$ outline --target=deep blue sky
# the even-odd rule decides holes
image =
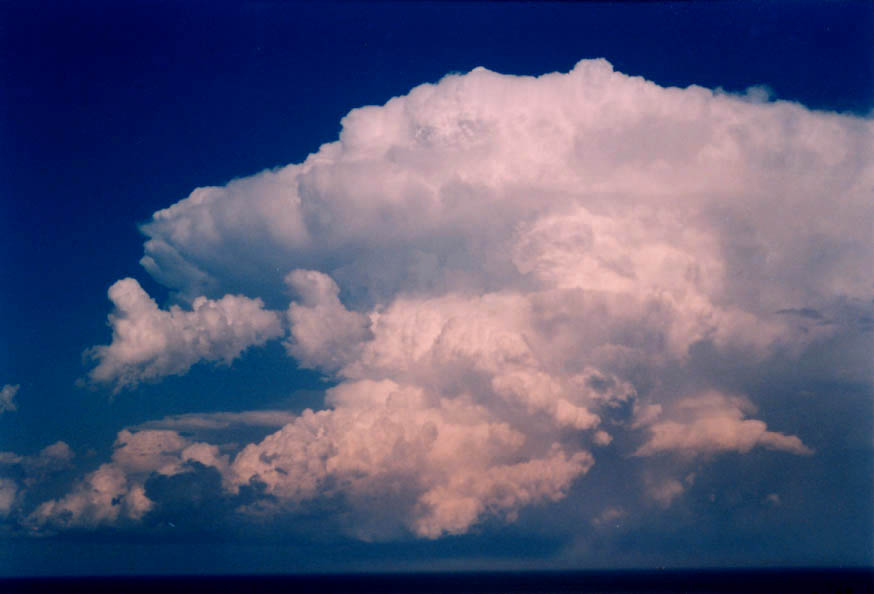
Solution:
[[[279,344],[249,353],[230,368],[199,366],[187,374],[113,398],[107,392],[75,387],[87,370],[82,351],[109,341],[107,287],[117,279],[132,275],[162,304],[169,294],[138,266],[143,239],[136,226],[199,186],[222,184],[234,178],[303,159],[321,144],[336,139],[341,118],[354,107],[385,102],[417,85],[480,66],[511,75],[570,70],[581,58],[607,57],[617,71],[642,76],[664,86],[698,85],[740,92],[753,85],[767,85],[775,96],[814,108],[865,115],[874,108],[874,5],[867,2],[756,2],[691,3],[291,2],[3,2],[0,13],[0,383],[20,384],[17,412],[0,416],[0,449],[30,454],[59,439],[78,452],[94,451],[94,460],[105,458],[117,431],[126,426],[180,412],[316,406],[319,397],[292,392],[320,389],[318,374],[293,370]],[[78,535],[36,542],[16,537],[0,545],[0,573],[76,571],[68,556],[75,546],[91,571],[274,570],[285,567],[329,569],[401,555],[425,566],[432,557],[463,565],[466,556],[484,554],[500,566],[520,557],[549,555],[562,537],[504,525],[475,536],[430,543],[369,545],[341,540],[312,544],[306,533],[280,538],[283,552],[275,552],[275,534],[251,537],[251,544],[214,545],[182,567],[173,560],[184,541],[165,548],[149,536]],[[741,529],[735,542],[720,542],[718,527],[708,527],[701,554],[685,551],[694,523],[687,517],[670,529],[655,524],[639,535],[640,549],[620,543],[605,564],[720,564],[737,547],[755,547],[758,531]],[[840,562],[826,554],[830,544],[806,543],[797,547],[797,562]],[[833,521],[846,526],[854,513],[870,513],[872,507],[851,497]],[[862,481],[853,493],[864,492],[869,452],[847,471],[846,481]],[[531,527],[545,510],[534,510],[523,523]],[[727,472],[743,476],[745,459]],[[864,386],[854,398],[870,398]]]

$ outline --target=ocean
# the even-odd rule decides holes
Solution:
[[[44,592],[96,594],[108,593],[131,594],[147,592],[151,594],[194,593],[286,593],[317,592],[321,594],[344,593],[438,594],[515,593],[544,594],[576,593],[599,594],[687,593],[691,594],[742,593],[819,594],[874,594],[874,569],[771,569],[767,570],[657,570],[635,571],[411,573],[383,574],[305,575],[153,576],[20,578],[0,579],[0,593],[17,594]]]

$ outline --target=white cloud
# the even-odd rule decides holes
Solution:
[[[758,446],[802,455],[814,453],[797,437],[767,430],[766,424],[759,420],[744,418],[756,410],[748,399],[737,396],[729,396],[713,391],[707,393],[682,399],[675,406],[679,420],[666,420],[653,423],[649,428],[650,438],[634,454],[638,456],[649,456],[664,452],[676,452],[686,455],[709,454],[731,451],[744,453]]]
[[[828,344],[834,357],[874,344],[854,320],[873,317],[870,279],[858,273],[874,265],[871,188],[874,183],[874,121],[699,89],[669,89],[615,72],[605,60],[582,61],[570,73],[528,77],[505,76],[482,69],[415,88],[408,95],[348,113],[339,139],[297,164],[194,192],[147,222],[144,266],[153,277],[192,302],[192,311],[160,310],[132,279],[112,286],[114,342],[95,351],[99,362],[90,377],[119,389],[186,370],[198,360],[231,361],[246,348],[282,334],[281,321],[258,300],[221,294],[241,291],[280,309],[292,288],[286,347],[300,365],[322,370],[335,381],[322,411],[306,412],[259,442],[249,444],[224,468],[209,445],[197,446],[196,455],[222,469],[229,490],[255,480],[287,510],[322,495],[342,495],[352,508],[388,498],[404,526],[423,538],[462,532],[488,516],[512,518],[522,506],[562,497],[594,463],[593,446],[617,448],[634,441],[613,436],[634,431],[640,457],[671,451],[686,458],[762,447],[797,454],[811,453],[799,437],[769,430],[746,398],[722,393],[707,370],[690,369],[692,346],[706,343],[717,358],[740,352],[747,361],[797,357],[814,346]],[[151,468],[175,468],[184,449],[158,447],[140,454]],[[682,482],[650,484],[650,495],[666,506],[684,491]],[[855,356],[821,372],[867,374],[871,359]]]
[[[665,508],[669,507],[675,499],[684,493],[685,487],[683,483],[675,479],[669,479],[662,481],[653,483],[648,486],[647,491],[648,495],[660,505]]]
[[[19,390],[20,385],[15,385],[5,384],[0,391],[0,414],[7,411],[15,411],[17,408],[14,398]]]
[[[40,480],[50,473],[69,467],[70,463],[76,455],[66,442],[58,441],[44,448],[35,455],[20,455],[13,452],[0,452],[0,466],[19,466],[24,473],[26,482],[30,483]]]
[[[21,463],[23,461],[24,457],[9,451],[0,452],[0,464],[5,465],[12,465]]]
[[[19,489],[18,483],[10,478],[0,477],[0,518],[6,518],[14,508]]]
[[[159,420],[149,421],[133,428],[138,431],[149,429],[159,430],[163,429],[189,433],[197,431],[221,430],[234,426],[248,426],[274,428],[278,428],[294,421],[298,416],[284,410],[255,410],[239,412],[189,413],[169,416]]]
[[[700,88],[668,89],[614,72],[604,60],[581,61],[572,72],[536,78],[505,76],[482,69],[416,88],[384,105],[353,110],[344,120],[339,141],[325,145],[303,163],[231,182],[227,187],[198,188],[189,198],[159,212],[145,227],[147,269],[161,281],[192,297],[231,285],[283,289],[278,269],[315,268],[329,273],[347,291],[384,301],[398,290],[440,292],[452,289],[517,286],[532,276],[546,283],[644,295],[655,292],[679,307],[698,307],[685,315],[729,314],[736,309],[759,317],[785,307],[812,307],[838,294],[867,297],[871,287],[856,274],[872,257],[867,235],[873,210],[866,193],[872,178],[870,143],[873,123],[863,119],[813,112],[791,102],[757,103]],[[837,191],[842,207],[827,217],[820,216]]]
[[[47,526],[54,528],[91,527],[123,520],[139,520],[151,507],[152,503],[146,498],[141,484],[130,484],[122,468],[115,464],[110,463],[102,465],[79,482],[71,493],[58,500],[49,500],[38,506],[28,517],[26,523],[34,529],[40,529]]]
[[[192,461],[215,467],[226,475],[228,471],[228,455],[220,455],[216,446],[188,440],[176,432],[167,430],[145,430],[134,432],[123,430],[117,435],[111,462],[106,463],[76,482],[71,491],[61,498],[44,501],[24,519],[25,525],[35,532],[76,527],[87,528],[141,520],[155,505],[145,493],[145,481],[154,473],[168,476],[188,472]],[[43,450],[40,456],[66,456],[64,448],[56,444]]]
[[[239,484],[254,480],[265,484],[268,493],[291,502],[300,502],[336,491],[353,498],[378,492],[388,482],[399,481],[410,494],[408,508],[403,510],[405,526],[421,536],[435,537],[445,533],[461,533],[486,516],[512,517],[522,505],[559,498],[592,466],[593,458],[578,432],[585,431],[588,442],[603,446],[610,439],[604,430],[595,431],[601,421],[599,412],[628,400],[635,393],[631,385],[608,373],[587,366],[570,374],[555,370],[532,346],[537,316],[532,314],[529,303],[518,295],[487,294],[480,297],[446,296],[434,299],[400,298],[386,309],[369,313],[368,336],[360,336],[347,350],[309,349],[308,362],[337,372],[344,381],[328,391],[326,400],[332,409],[306,414],[259,444],[250,445],[236,457],[233,466]],[[359,316],[354,325],[334,326],[329,321],[350,313],[334,302],[323,328],[339,327],[344,337],[348,329],[365,327]]]
[[[66,442],[58,441],[44,448],[35,456],[28,456],[23,458],[23,465],[29,473],[42,475],[69,467],[71,462],[75,456],[74,452]]]
[[[67,462],[74,457],[74,453],[67,443],[59,441],[43,448],[38,456],[42,459],[63,462]]]
[[[31,487],[44,481],[56,473],[69,468],[75,455],[67,443],[59,441],[44,448],[35,455],[20,455],[10,451],[0,452],[0,519],[6,519],[17,514]]]
[[[181,463],[180,452],[189,445],[189,441],[174,431],[164,430],[148,430],[132,433],[126,429],[118,434],[115,444],[112,459],[114,463],[128,473],[146,473],[154,471],[160,474],[175,474],[179,469]]]
[[[300,302],[292,302],[287,314],[291,327],[291,338],[286,344],[289,353],[305,367],[320,367],[328,371],[335,371],[347,361],[355,357],[363,341],[369,338],[368,321],[365,316],[347,310],[338,299],[339,288],[331,278],[317,271],[295,270],[286,277],[286,283],[300,295]]]
[[[615,506],[608,506],[591,521],[594,526],[619,526],[621,522],[629,513],[621,507]]]
[[[261,344],[280,335],[282,328],[279,318],[274,312],[263,310],[263,301],[240,296],[228,295],[214,301],[202,297],[194,300],[191,311],[185,311],[176,305],[167,310],[161,310],[133,278],[117,281],[109,290],[109,297],[115,306],[115,312],[108,317],[114,333],[111,345],[94,347],[91,354],[100,362],[89,374],[94,382],[112,385],[115,391],[132,387],[145,380],[153,380],[169,375],[185,374],[191,366],[199,361],[218,361],[229,364],[247,348]]]
[[[487,410],[464,399],[445,399],[428,407],[421,389],[385,381],[364,380],[340,385],[329,396],[344,406],[316,413],[308,410],[296,421],[257,444],[248,445],[235,459],[232,468],[239,485],[255,479],[265,485],[267,493],[292,504],[334,493],[343,493],[353,501],[399,491],[410,494],[409,507],[396,509],[404,524],[417,535],[430,538],[463,532],[487,514],[513,517],[520,507],[532,502],[558,499],[565,493],[574,479],[589,470],[593,460],[586,451],[566,452],[557,442],[545,447],[529,442],[524,435],[503,422],[494,421]]]

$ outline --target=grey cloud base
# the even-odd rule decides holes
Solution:
[[[261,495],[238,506],[233,513],[255,517],[294,513],[306,502],[339,495],[350,510],[365,510],[390,500],[402,529],[423,539],[465,533],[489,517],[512,522],[526,507],[560,501],[604,458],[652,459],[641,495],[667,508],[695,482],[693,466],[764,447],[774,456],[817,455],[804,439],[758,418],[755,400],[694,362],[696,350],[748,369],[775,360],[800,361],[829,345],[815,374],[819,381],[870,381],[870,357],[841,355],[873,349],[869,320],[873,317],[871,276],[874,169],[872,120],[810,111],[796,104],[727,95],[696,87],[675,90],[614,72],[606,60],[582,61],[570,73],[528,77],[506,76],[480,69],[413,89],[408,95],[348,113],[338,141],[324,145],[304,162],[195,192],[146,223],[145,270],[192,306],[161,310],[131,278],[112,286],[114,342],[93,351],[98,363],[90,378],[118,390],[186,371],[199,361],[232,361],[248,348],[282,337],[291,358],[334,379],[324,410],[304,412],[261,441],[236,447],[190,440],[167,428],[121,432],[112,461],[87,476],[65,497],[43,503],[27,517],[34,530],[141,520],[153,509],[144,486],[148,480],[213,468],[228,496],[253,488]],[[608,501],[591,526],[605,525],[629,513]],[[398,532],[350,524],[347,532],[365,540]]]

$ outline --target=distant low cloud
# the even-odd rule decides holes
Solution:
[[[332,381],[323,410],[305,411],[267,436],[227,452],[159,428],[119,438],[113,463],[89,476],[73,493],[42,508],[40,518],[134,519],[147,513],[143,473],[175,476],[194,461],[220,474],[228,494],[247,490],[262,495],[235,510],[242,515],[293,513],[308,501],[334,497],[359,517],[387,518],[420,538],[463,533],[489,518],[512,521],[525,506],[561,499],[598,464],[600,450],[642,465],[677,466],[644,484],[645,496],[667,508],[687,491],[685,466],[763,448],[781,456],[812,454],[806,438],[759,415],[751,394],[731,387],[722,369],[817,359],[810,372],[822,381],[851,378],[870,382],[872,335],[860,321],[874,318],[871,279],[858,271],[873,269],[874,121],[815,111],[754,92],[740,97],[697,87],[676,90],[618,73],[604,60],[581,61],[570,73],[528,77],[504,76],[481,68],[417,88],[382,105],[355,109],[344,118],[340,138],[295,164],[194,192],[145,223],[144,269],[192,307],[163,310],[130,278],[112,285],[112,343],[95,349],[91,380],[118,390],[186,371],[198,361],[231,361],[249,347],[280,337],[296,364],[321,371]],[[399,533],[350,520],[349,531],[365,540]]]
[[[0,391],[0,414],[7,411],[14,411],[18,408],[14,399],[19,390],[20,385],[15,385],[5,384]]]
[[[679,400],[674,407],[680,420],[664,420],[653,423],[649,428],[651,436],[634,454],[638,456],[649,456],[664,452],[675,452],[689,456],[733,451],[745,453],[757,446],[803,455],[812,454],[812,450],[804,445],[798,437],[770,431],[762,421],[744,418],[756,409],[747,398],[724,395],[715,391]]]
[[[54,471],[66,467],[75,456],[74,452],[66,442],[58,441],[42,449],[35,455],[19,455],[12,452],[0,452],[0,467],[7,466],[19,466],[23,468],[25,474],[29,479],[49,471]]]
[[[0,477],[0,518],[6,518],[13,509],[19,489],[19,485],[13,480],[9,478]]]
[[[606,508],[591,521],[594,526],[618,526],[628,514],[625,510],[620,507],[611,506]]]
[[[0,452],[0,518],[4,519],[19,512],[23,500],[29,489],[35,485],[44,481],[51,476],[70,467],[75,454],[66,442],[59,441],[45,447],[36,454],[32,455],[21,455],[8,451]]]
[[[99,526],[138,522],[155,506],[146,494],[144,483],[154,474],[170,476],[191,471],[193,462],[226,470],[228,462],[227,456],[220,453],[218,446],[189,440],[172,430],[144,430],[133,433],[124,429],[117,436],[111,461],[102,465],[78,481],[66,496],[42,502],[25,518],[24,523],[29,529],[37,533],[70,528],[95,528]]]
[[[685,492],[687,486],[675,479],[670,479],[650,484],[647,489],[648,495],[660,505],[665,508],[669,507],[673,502],[677,498]]]
[[[279,428],[294,421],[298,416],[284,410],[254,410],[256,411],[200,413],[191,413],[169,416],[159,420],[148,421],[136,427],[135,430],[152,429],[166,429],[183,432],[189,434],[201,431],[221,431],[238,426],[251,427]]]
[[[84,527],[93,528],[105,524],[113,524],[123,520],[139,520],[152,506],[141,485],[130,482],[121,468],[113,463],[102,465],[79,482],[70,493],[61,499],[47,501],[38,506],[25,520],[25,525],[38,532],[50,528],[69,528]]]
[[[109,319],[114,332],[111,345],[94,347],[90,353],[99,363],[88,375],[93,382],[112,386],[114,391],[135,387],[139,382],[159,379],[168,375],[180,375],[186,373],[191,366],[199,361],[215,361],[229,364],[247,348],[259,345],[282,334],[280,318],[274,313],[263,309],[263,301],[240,296],[228,295],[218,300],[199,298],[193,302],[191,311],[186,311],[177,306],[162,311],[133,278],[117,281],[109,290],[109,298],[116,307]]]

